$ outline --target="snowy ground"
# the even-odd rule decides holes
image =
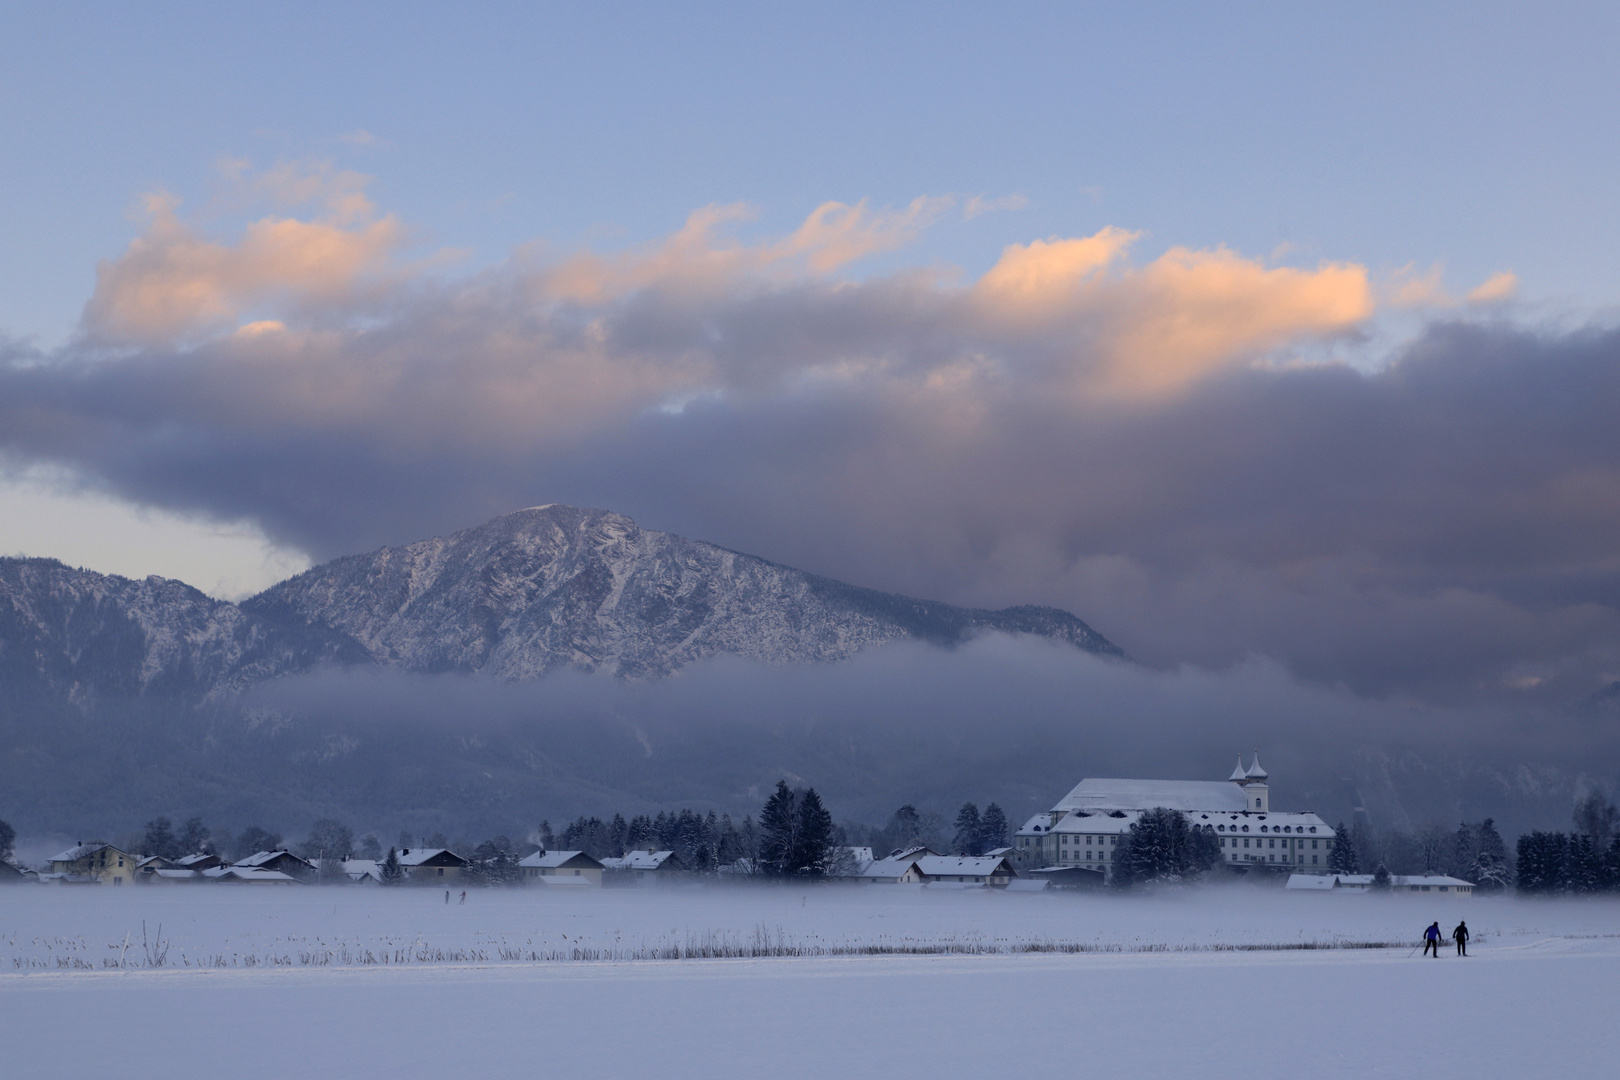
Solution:
[[[1620,903],[1469,898],[1303,895],[1236,886],[1149,897],[932,893],[900,889],[471,892],[467,906],[443,904],[443,892],[314,888],[276,891],[218,887],[131,890],[17,887],[0,891],[0,1076],[53,1076],[78,1062],[101,1061],[127,1077],[165,1076],[202,1054],[236,1077],[458,1075],[480,1068],[498,1075],[841,1077],[1039,1068],[1133,1076],[1613,1076],[1620,1043],[1611,1012],[1620,995]],[[1408,958],[1421,927],[1437,918],[1447,930],[1464,916],[1477,937],[1469,960]],[[760,959],[624,959],[726,952],[801,953]]]

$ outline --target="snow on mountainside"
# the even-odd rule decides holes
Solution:
[[[242,605],[244,612],[282,622],[300,621],[340,632],[356,641],[379,663],[421,672],[480,671],[508,680],[530,679],[563,665],[631,676],[664,675],[703,657],[727,652],[769,662],[841,660],[867,647],[907,637],[952,644],[982,629],[1032,633],[1063,640],[1089,652],[1118,656],[1120,650],[1071,614],[1052,608],[966,609],[858,588],[701,542],[638,527],[629,517],[553,504],[512,513],[451,536],[334,560],[275,586]]]
[[[513,513],[455,535],[333,560],[238,605],[216,600],[181,582],[155,577],[138,581],[71,568],[49,559],[0,558],[0,712],[47,700],[82,705],[124,698],[218,699],[257,683],[324,664],[375,664],[418,672],[484,672],[505,680],[526,680],[562,666],[634,676],[665,675],[708,655],[731,653],[771,662],[840,660],[864,648],[905,637],[952,644],[981,629],[1034,633],[1069,642],[1092,653],[1119,655],[1118,649],[1069,613],[1047,608],[964,609],[862,589],[670,534],[641,529],[625,516],[552,505]]]
[[[364,661],[364,652],[330,631],[299,625],[288,627],[211,598],[184,583],[153,576],[139,581],[72,568],[50,559],[0,558],[0,686],[11,703],[41,695],[80,702],[128,696],[197,696],[237,689],[287,671],[302,670],[324,660]]]

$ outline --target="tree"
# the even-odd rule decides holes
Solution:
[[[792,871],[793,861],[799,850],[798,838],[799,818],[797,800],[784,780],[779,780],[776,788],[763,807],[760,822],[760,844],[759,859],[762,872],[768,876],[784,877]]]
[[[917,846],[922,839],[923,829],[921,816],[915,806],[909,803],[901,806],[892,816],[890,826],[891,839],[896,850]]]
[[[954,853],[965,856],[978,856],[981,851],[981,834],[982,824],[978,808],[974,803],[968,802],[963,804],[956,818],[953,845]]]
[[[1334,838],[1330,843],[1328,870],[1332,874],[1356,875],[1360,873],[1360,864],[1352,837],[1341,820],[1336,829]]]
[[[368,833],[360,842],[358,849],[359,856],[363,859],[374,861],[380,860],[383,854],[379,839],[373,834]]]
[[[172,823],[168,818],[160,816],[146,823],[144,837],[142,843],[144,854],[159,856],[166,859],[175,859],[185,854],[172,831]]]
[[[0,860],[8,861],[13,857],[16,834],[14,828],[3,820],[0,820]]]
[[[1467,878],[1476,884],[1476,892],[1500,892],[1511,882],[1511,875],[1503,839],[1495,828],[1493,819],[1487,817],[1480,825],[1475,834],[1474,864]]]
[[[824,874],[833,846],[834,828],[832,816],[824,807],[820,798],[814,788],[808,788],[798,800],[798,822],[792,873],[799,876],[820,877]]]
[[[1557,842],[1563,840],[1563,835],[1537,831],[1518,837],[1516,874],[1518,891],[1526,893],[1542,893],[1555,891],[1560,887],[1562,875],[1562,845]]]
[[[1599,792],[1593,791],[1577,803],[1572,814],[1577,833],[1591,837],[1595,848],[1602,850],[1607,848],[1620,820],[1620,811]]]
[[[518,880],[519,874],[513,843],[508,837],[501,835],[480,844],[473,850],[464,873],[471,881],[489,886],[505,886]]]
[[[380,869],[381,884],[388,886],[400,884],[403,880],[404,874],[394,847],[390,847]]]
[[[212,853],[214,849],[209,832],[200,816],[194,816],[184,821],[178,839],[178,846],[182,855]]]
[[[1005,814],[998,804],[992,802],[986,806],[980,822],[980,852],[991,851],[1008,845],[1009,825]]]
[[[330,818],[323,818],[314,822],[309,835],[302,845],[302,854],[306,859],[327,858],[344,859],[353,849],[354,844],[351,830],[341,822]]]
[[[1371,885],[1374,890],[1387,891],[1391,889],[1392,885],[1391,875],[1384,864],[1381,862],[1376,865]]]
[[[272,833],[255,825],[246,828],[237,836],[232,855],[238,860],[245,858],[261,851],[281,850],[282,838],[279,834]]]
[[[1113,881],[1123,887],[1136,882],[1177,881],[1194,871],[1189,821],[1181,811],[1157,806],[1145,812],[1130,827],[1121,850],[1114,858]]]
[[[1438,825],[1431,825],[1424,828],[1417,838],[1423,875],[1439,875],[1443,872],[1448,861],[1448,850],[1451,840],[1450,831]]]
[[[1211,871],[1224,860],[1220,840],[1216,835],[1212,826],[1192,826],[1188,840],[1187,869],[1192,872],[1203,873]]]
[[[555,838],[548,820],[543,820],[540,824],[536,839],[542,851],[548,851],[555,847]],[[621,816],[615,814],[614,827],[622,827],[623,821]],[[619,837],[622,856],[622,831]]]

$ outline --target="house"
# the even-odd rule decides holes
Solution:
[[[316,871],[314,864],[282,848],[272,851],[262,851],[237,861],[233,866],[238,868],[255,869],[279,872],[297,879],[313,877]]]
[[[874,861],[856,875],[855,880],[864,884],[920,884],[924,879],[923,871],[918,866],[918,857],[909,853],[902,853]]]
[[[220,866],[225,863],[219,855],[211,853],[195,853],[174,860],[173,866],[177,869],[200,871]]]
[[[620,858],[609,858],[601,860],[604,885],[651,885],[668,883],[683,877],[687,867],[674,851],[636,850]]]
[[[406,880],[415,883],[448,885],[459,878],[467,865],[467,860],[445,848],[403,849],[396,857]]]
[[[914,863],[925,884],[948,883],[994,887],[1005,887],[1016,875],[1010,861],[1006,857],[992,856],[955,856],[927,855],[915,858]]]
[[[382,884],[381,864],[375,860],[355,859],[342,860],[341,870],[345,877],[352,883],[378,885]]]
[[[1395,893],[1408,892],[1444,893],[1448,895],[1467,896],[1472,894],[1474,884],[1452,877],[1440,875],[1390,875],[1390,891]],[[1303,891],[1334,891],[1363,893],[1373,890],[1374,875],[1318,875],[1294,874],[1289,877],[1286,889]]]
[[[199,872],[202,879],[229,884],[278,885],[296,885],[302,883],[302,879],[281,871],[237,864],[229,866],[222,866]]]
[[[174,868],[149,868],[143,870],[141,880],[143,884],[173,884],[196,883],[205,881],[200,872],[195,870]]]
[[[50,861],[52,876],[60,883],[110,883],[116,886],[135,881],[137,858],[109,844],[82,842],[52,857]]]
[[[570,881],[582,881],[593,886],[601,886],[603,879],[604,864],[583,851],[549,851],[541,850],[518,861],[522,881],[550,885],[566,879]]]
[[[1052,866],[1025,871],[1026,876],[1009,883],[1010,888],[1026,880],[1044,881],[1054,889],[1090,889],[1101,888],[1106,882],[1106,872],[1099,868],[1091,868],[1080,866]]]
[[[1391,875],[1391,892],[1417,892],[1446,894],[1452,896],[1471,896],[1475,884],[1445,875]]]
[[[17,866],[6,860],[0,859],[0,884],[38,883],[38,874],[33,871]]]
[[[1247,769],[1240,760],[1226,782],[1089,778],[1083,780],[1050,811],[1034,815],[1014,836],[1015,863],[1021,867],[1079,866],[1107,873],[1132,825],[1147,811],[1160,807],[1183,812],[1191,826],[1215,836],[1223,865],[1233,872],[1268,871],[1310,873],[1309,867],[1325,868],[1335,831],[1315,813],[1273,811],[1269,806],[1269,776],[1256,757]]]

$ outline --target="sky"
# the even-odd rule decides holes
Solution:
[[[48,556],[109,573],[174,576],[227,599],[249,594],[318,560],[446,532],[537,502],[577,503],[877,588],[972,604],[1049,603],[1075,611],[1149,667],[1221,670],[1257,662],[1373,700],[1573,704],[1620,678],[1620,265],[1619,14],[1602,5],[1246,6],[867,6],[195,5],[150,10],[41,5],[9,10],[0,66],[0,553]]]

